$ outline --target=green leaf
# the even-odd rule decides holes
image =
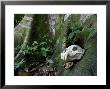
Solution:
[[[75,34],[74,32],[73,32],[69,34],[68,38],[71,39],[72,39]]]
[[[41,51],[45,51],[46,52],[50,50],[47,48],[42,47],[41,50]]]
[[[86,25],[82,30],[82,32],[84,36],[85,40],[86,40],[90,33],[90,32],[87,27]]]
[[[87,39],[88,41],[92,36],[93,38],[93,36],[96,32],[95,28],[94,30],[93,28]]]
[[[41,42],[40,45],[46,45],[48,43],[44,42]]]
[[[38,42],[36,41],[34,41],[32,45],[33,46],[38,45]]]
[[[42,52],[42,54],[45,58],[47,54],[46,52]]]
[[[22,59],[22,60],[14,63],[14,68],[15,70],[20,67],[22,67],[25,63],[26,62],[25,59]]]

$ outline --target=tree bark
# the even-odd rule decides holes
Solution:
[[[22,54],[22,49],[24,49],[28,43],[29,46],[30,45],[35,41],[42,42],[42,41],[46,41],[46,39],[41,38],[45,35],[46,35],[50,36],[48,38],[50,39],[52,33],[49,31],[48,17],[49,16],[44,14],[44,15],[37,14],[33,15],[28,15],[30,14],[26,15],[25,15],[22,21],[21,21],[19,26],[15,27],[15,32],[16,32],[22,28],[26,28],[28,30],[24,40],[21,48],[17,55],[15,57],[15,62],[17,59],[17,61],[21,59],[22,59],[23,53]],[[25,18],[29,18],[28,19],[31,17],[32,19],[27,21],[30,22],[28,23],[26,23]],[[30,25],[28,24],[30,23]],[[50,45],[49,43],[48,45]],[[27,27],[28,26],[30,27]]]
[[[33,16],[35,15],[28,14],[26,15],[25,15],[21,22],[15,27],[15,33],[18,32],[16,31],[24,28],[28,30],[27,31],[24,41],[20,50],[16,56],[15,56],[14,60],[17,61],[21,56],[22,58],[23,52],[22,54],[22,49],[25,48],[28,43],[28,41],[30,37],[29,38],[31,31],[31,25],[33,20]]]

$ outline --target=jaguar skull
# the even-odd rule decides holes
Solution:
[[[85,51],[85,50],[80,47],[81,46],[76,45],[72,45],[70,46],[64,50],[61,54],[61,59],[67,62],[75,60],[80,60],[83,55]]]

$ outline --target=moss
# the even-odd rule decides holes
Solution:
[[[61,43],[57,44],[57,49],[59,49],[61,49],[60,45],[62,44],[63,46],[64,44],[67,45],[63,48],[64,49],[66,47],[70,46],[68,45],[76,44],[80,46],[85,49],[86,49],[86,51],[82,59],[78,62],[77,63],[73,68],[65,70],[63,66],[64,62],[59,58],[59,62],[58,71],[59,69],[58,75],[65,76],[86,76],[97,75],[97,40],[96,29],[90,30],[90,33],[89,30],[91,27],[95,28],[90,24],[93,23],[94,19],[94,17],[93,16],[88,18],[86,22],[81,27],[80,20],[80,15],[71,15],[64,23],[61,16],[59,19],[60,19],[60,24],[58,26],[59,29],[58,30],[60,34],[61,35],[57,34],[57,39],[58,37],[60,38],[56,40],[60,40],[60,42]],[[69,37],[70,33],[77,31],[78,29],[79,31],[76,35],[71,38],[71,39],[72,40],[68,39],[68,35]],[[59,52],[63,52],[61,50],[58,51],[55,52]],[[58,58],[58,56],[61,56],[59,55],[55,57]],[[62,31],[63,29],[63,33]],[[66,41],[66,44],[65,43]]]
[[[97,38],[96,33],[88,42],[87,44],[86,42],[86,48],[87,48],[85,53],[82,59],[80,59],[82,60],[78,62],[72,69],[65,70],[59,74],[62,75],[67,76],[65,75],[70,76],[92,76],[90,75],[96,76],[97,74]]]
[[[48,16],[49,15],[45,14],[40,15],[42,14],[37,14],[33,16],[35,17],[33,18],[34,20],[32,24],[32,30],[31,28],[32,32],[31,30],[31,36],[29,37],[31,37],[29,41],[30,41],[30,44],[34,42],[32,41],[36,41],[37,40],[39,42],[45,41],[45,39],[41,38],[45,36],[43,35],[47,35],[49,39],[52,37],[51,33],[49,31]]]

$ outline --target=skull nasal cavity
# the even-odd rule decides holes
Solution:
[[[73,47],[73,49],[71,50],[76,51],[77,49],[77,47]]]

